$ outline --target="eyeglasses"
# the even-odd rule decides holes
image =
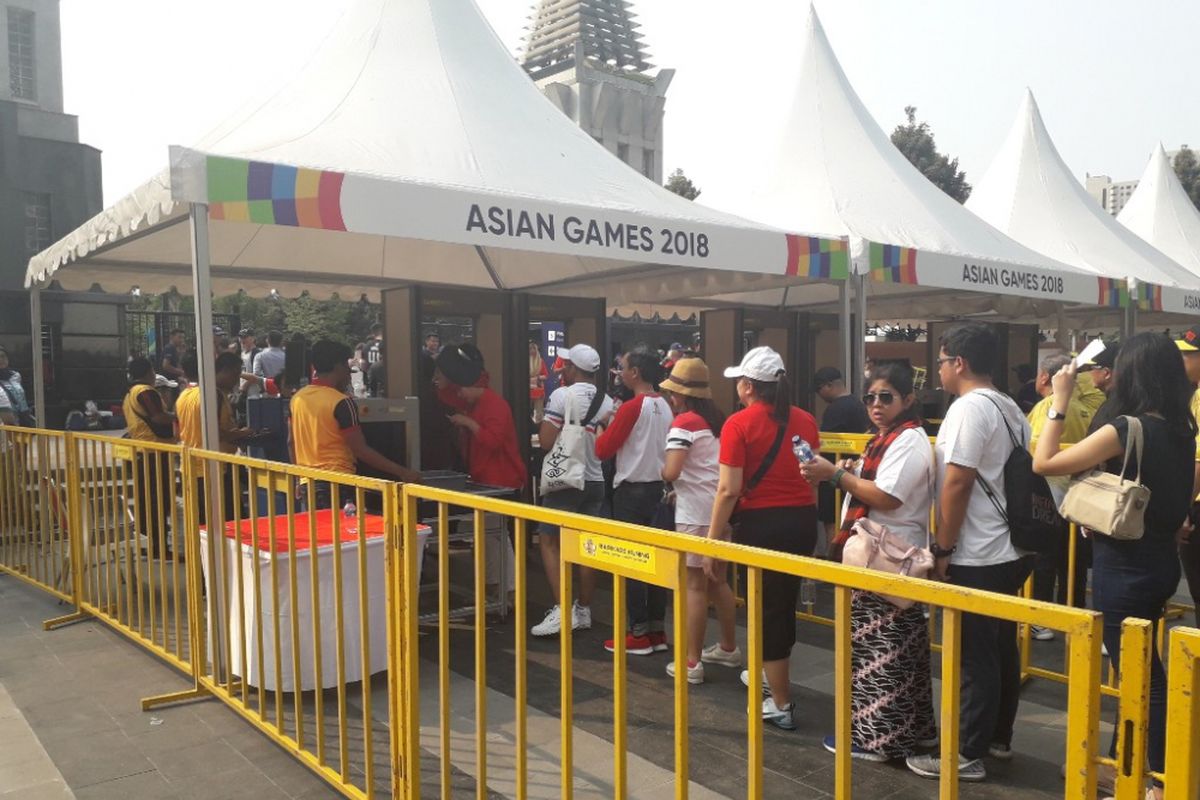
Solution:
[[[863,395],[862,400],[865,406],[872,406],[876,401],[885,406],[892,404],[896,398],[895,393],[888,391],[882,391],[877,393],[867,393]]]
[[[940,357],[935,360],[939,368],[942,364],[956,360],[959,357],[953,356],[946,357]]]

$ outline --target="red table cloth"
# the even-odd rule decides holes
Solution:
[[[236,539],[246,546],[252,546],[251,530],[255,531],[260,549],[266,551],[270,550],[273,538],[275,552],[287,552],[289,547],[288,534],[288,517],[286,513],[275,514],[274,520],[267,516],[260,517],[256,520],[241,520],[239,537],[237,522],[226,523],[225,536],[230,539]],[[310,535],[314,526],[317,546],[328,546],[334,544],[334,510],[326,509],[312,512],[298,512],[294,514],[295,528],[295,542],[297,550],[308,550],[311,546]],[[360,518],[358,514],[348,517],[338,511],[342,543],[358,542]],[[364,514],[361,518],[368,539],[385,535],[385,519],[378,515]]]

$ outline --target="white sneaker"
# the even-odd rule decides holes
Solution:
[[[590,606],[584,606],[575,601],[572,607],[572,630],[589,630],[592,626],[592,619]]]
[[[562,618],[561,610],[559,605],[556,605],[547,611],[543,621],[531,628],[531,634],[536,637],[546,637],[560,634]]]
[[[1035,625],[1030,625],[1031,639],[1038,641],[1051,641],[1055,639],[1055,632],[1051,629]]]
[[[718,642],[714,644],[702,650],[701,658],[701,662],[708,663],[718,664],[730,667],[741,667],[743,662],[740,648],[736,646],[732,651],[725,651]]]
[[[762,711],[763,721],[785,730],[791,731],[797,728],[794,718],[794,703],[789,703],[782,708],[777,707],[772,697],[768,697],[763,700]]]
[[[687,667],[687,683],[696,685],[704,683],[704,666],[702,662],[698,662],[696,665]],[[676,673],[675,666],[675,662],[671,661],[666,666],[666,673],[674,679]]]
[[[768,682],[764,671],[761,677],[761,689],[763,694],[769,696],[771,693],[770,686]],[[750,680],[748,670],[742,670],[740,677],[742,683],[749,688],[750,685]]]

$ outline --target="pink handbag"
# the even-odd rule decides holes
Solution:
[[[934,559],[929,549],[916,547],[892,533],[884,526],[864,517],[856,521],[853,527],[855,535],[850,536],[843,549],[842,564],[872,569],[892,574],[923,578],[927,577],[933,569]],[[909,609],[916,601],[888,595],[880,595],[901,609]]]

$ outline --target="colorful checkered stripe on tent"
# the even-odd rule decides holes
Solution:
[[[788,234],[787,239],[788,257],[786,274],[801,277],[847,280],[849,276],[849,257],[847,243],[840,239],[829,239]]]
[[[341,211],[341,193],[344,175],[340,173],[300,168],[282,165],[211,156],[207,160],[207,182],[210,216],[217,220],[293,226],[342,231],[346,230]]]
[[[1162,288],[1159,286],[1151,284],[1140,283],[1138,286],[1138,293],[1137,306],[1140,311],[1159,311],[1163,310]]]
[[[1128,305],[1128,281],[1102,277],[1098,278],[1099,290],[1098,304],[1111,308],[1122,308]]]
[[[881,283],[896,283],[912,285],[918,285],[916,271],[917,251],[911,248],[889,245],[870,243],[869,250],[869,264],[871,281]]]

